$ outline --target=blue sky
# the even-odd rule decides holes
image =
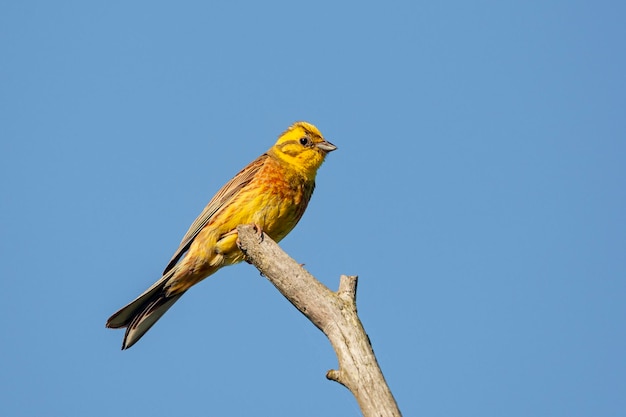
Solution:
[[[339,274],[359,274],[358,308],[384,373],[405,416],[619,416],[626,410],[626,77],[624,4],[606,1],[478,2],[71,2],[1,2],[0,7],[0,241],[3,264],[3,299],[0,305],[0,416],[220,415],[325,416],[360,415],[349,391],[323,377],[337,362],[328,341],[247,263],[225,269],[193,289],[132,349],[119,351],[123,332],[104,329],[106,318],[156,280],[191,222],[222,184],[273,144],[277,136],[294,120],[313,122],[338,147],[319,172],[316,192],[302,221],[280,245],[329,287],[336,290]]]

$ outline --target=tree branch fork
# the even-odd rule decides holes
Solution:
[[[252,264],[302,313],[327,336],[337,356],[339,366],[337,370],[328,370],[326,377],[343,385],[350,390],[355,397],[365,417],[382,416],[402,416],[380,369],[368,337],[357,314],[356,297],[358,277],[341,275],[337,292],[333,292],[309,273],[299,264],[291,258],[265,233],[260,236],[253,225],[241,225],[237,227],[239,239],[238,243],[248,262]]]

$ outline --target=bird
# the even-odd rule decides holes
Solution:
[[[328,154],[338,148],[326,140],[314,125],[301,120],[289,126],[270,149],[245,167],[218,191],[191,225],[164,270],[161,278],[135,299],[112,315],[106,322],[106,328],[126,328],[121,350],[129,349],[146,333],[187,290],[225,266],[236,264],[244,260],[244,255],[237,245],[237,225],[254,224],[260,237],[264,232],[277,242],[284,238],[299,222],[314,191],[316,174]]]

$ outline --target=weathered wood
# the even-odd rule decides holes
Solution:
[[[263,234],[261,240],[253,225],[242,225],[238,227],[239,239],[239,246],[246,256],[246,260],[253,264],[290,302],[327,336],[338,358],[339,369],[327,371],[326,377],[347,387],[354,395],[365,417],[402,416],[380,369],[368,337],[357,314],[356,301],[357,277],[341,275],[338,292],[331,291],[291,258],[268,236]]]

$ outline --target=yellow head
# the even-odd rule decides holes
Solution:
[[[296,122],[280,135],[276,143],[267,153],[289,164],[295,169],[302,172],[308,176],[312,175],[314,177],[317,170],[323,162],[326,155],[337,148],[331,143],[325,140],[319,130],[313,125],[306,122]]]

